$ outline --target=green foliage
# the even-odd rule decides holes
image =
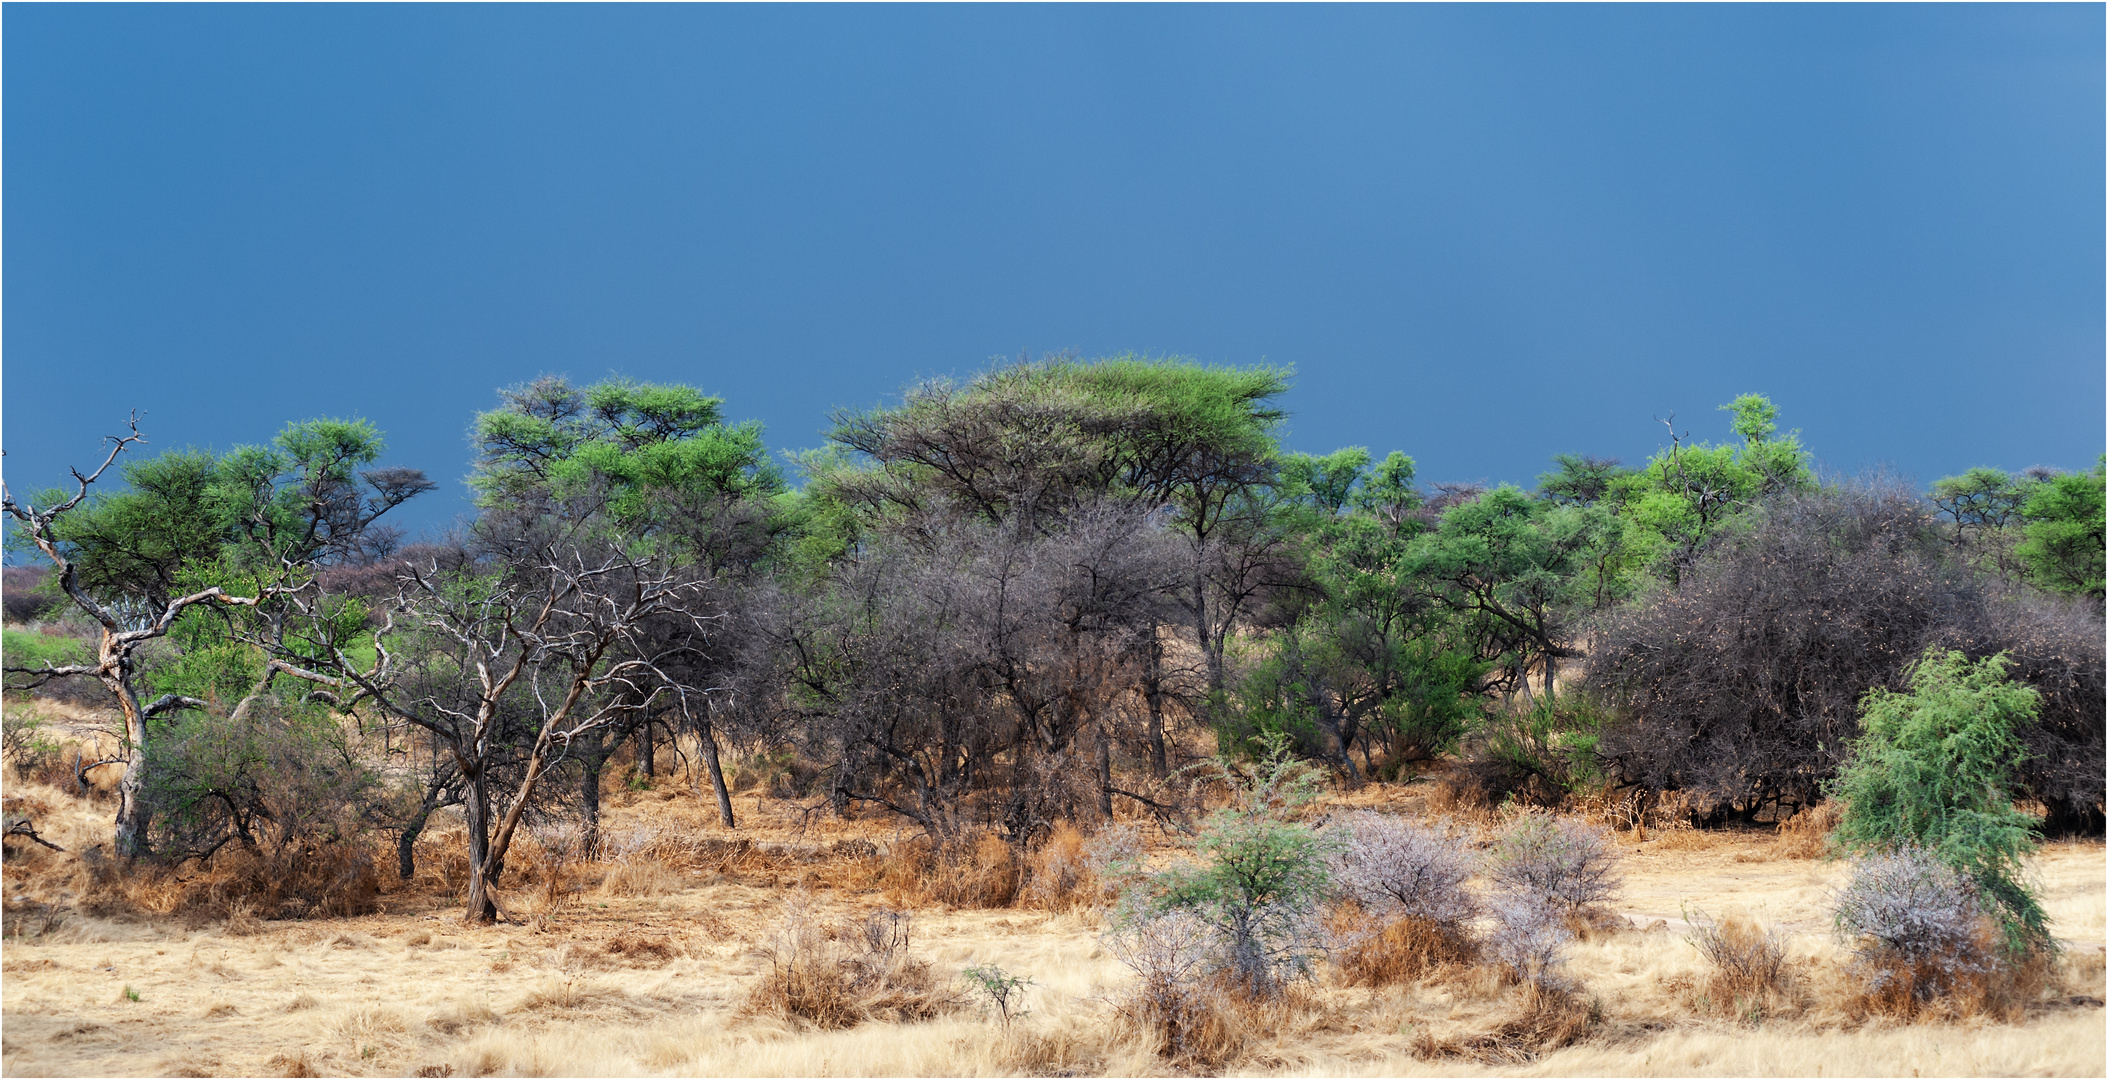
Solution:
[[[1020,1006],[1025,988],[1036,985],[1027,978],[1014,975],[993,964],[966,967],[961,975],[987,999],[991,1007],[997,1010],[1006,1027],[1013,1018],[1028,1015]]]
[[[1610,486],[1619,513],[1635,528],[1631,539],[1635,552],[1658,567],[1674,583],[1689,563],[1761,496],[1811,489],[1815,484],[1808,453],[1800,446],[1797,431],[1775,436],[1777,408],[1761,395],[1745,394],[1721,409],[1734,413],[1733,430],[1745,439],[1742,445],[1683,444],[1679,435],[1671,447],[1654,455],[1641,471],[1617,476]]]
[[[792,521],[780,513],[787,484],[767,456],[759,423],[725,424],[721,400],[684,385],[659,385],[615,379],[580,388],[559,377],[546,377],[502,392],[502,407],[478,415],[472,430],[479,454],[470,484],[484,508],[555,512],[570,504],[604,510],[608,525],[631,538],[673,544],[714,563],[757,561]]]
[[[2098,465],[2090,472],[2062,474],[2034,487],[2022,508],[2027,521],[2025,536],[2016,553],[2030,568],[2033,581],[2053,592],[2086,595],[2100,601],[2104,596],[2104,544],[2108,544],[2108,467]]]
[[[1557,505],[1532,499],[1516,488],[1505,485],[1474,500],[1449,508],[1435,531],[1416,538],[1400,561],[1399,571],[1422,597],[1460,617],[1463,631],[1478,642],[1478,658],[1517,674],[1575,653],[1564,643],[1566,622],[1573,612],[1608,602],[1623,587],[1598,573],[1614,574],[1625,537],[1624,526],[1614,514],[1600,505]]]
[[[194,561],[214,557],[229,537],[225,522],[207,500],[216,478],[217,459],[207,451],[184,449],[124,462],[120,470],[126,488],[113,492],[98,492],[53,523],[53,533],[62,551],[75,561],[80,585],[95,596],[141,596],[162,603],[173,593],[183,568]],[[35,500],[41,506],[63,501],[64,493],[54,490],[40,493]],[[10,537],[10,551],[30,548],[27,536],[17,530]]]
[[[1600,784],[1604,776],[1595,752],[1600,733],[1610,720],[1608,714],[1586,695],[1568,695],[1554,701],[1539,697],[1525,710],[1495,711],[1487,717],[1480,735],[1486,758],[1504,763],[1515,774],[1540,776],[1560,791],[1572,792]]]
[[[1740,395],[1727,405],[1720,406],[1720,410],[1732,413],[1734,417],[1732,428],[1735,433],[1744,437],[1748,444],[1753,445],[1763,442],[1776,431],[1776,422],[1779,410],[1770,400],[1762,395],[1750,393]]]
[[[77,639],[10,627],[0,628],[0,650],[5,652],[7,666],[33,668],[92,663],[93,658],[88,647]],[[24,677],[10,673],[7,677],[11,686]]]
[[[206,853],[230,841],[259,853],[282,854],[302,847],[348,840],[365,828],[394,793],[341,721],[320,709],[282,702],[268,694],[228,713],[212,710],[183,712],[156,737],[146,776],[146,796],[155,813],[153,847],[173,857]]]
[[[1956,476],[1944,477],[1934,483],[1929,494],[1930,499],[1955,521],[1958,530],[1971,527],[2001,528],[2019,519],[2024,505],[2040,481],[2026,476],[2015,477],[1997,469],[1978,467]]]
[[[2000,923],[2009,950],[2017,953],[2050,945],[2045,913],[2023,876],[2023,860],[2035,851],[2034,819],[2013,807],[2012,777],[2025,752],[2018,730],[2034,720],[2039,696],[2033,688],[2009,682],[2003,653],[1972,664],[1962,653],[1928,650],[1909,672],[1907,692],[1871,689],[1861,703],[1865,735],[1853,744],[1851,759],[1828,790],[1846,806],[1834,835],[1842,847],[1854,853],[1883,852],[1915,843],[1972,881]]]
[[[233,584],[228,575],[280,574],[287,565],[301,567],[368,554],[373,522],[393,507],[433,487],[420,471],[397,468],[367,469],[385,449],[381,433],[366,420],[317,419],[288,424],[269,446],[239,446],[221,456],[197,449],[175,450],[122,464],[123,490],[99,491],[53,522],[53,536],[62,553],[75,563],[80,585],[97,597],[142,599],[158,607],[190,588]],[[50,491],[36,497],[40,504],[62,501],[62,492]],[[18,551],[28,540],[18,534],[9,543]]]
[[[1621,481],[1633,473],[1612,459],[1602,459],[1576,454],[1560,454],[1553,457],[1559,471],[1541,474],[1538,478],[1538,497],[1554,504],[1589,506],[1603,501],[1611,496]]]
[[[980,374],[962,386],[936,381],[911,389],[900,406],[839,415],[829,440],[856,457],[809,455],[803,462],[817,487],[873,524],[924,514],[941,507],[989,522],[1030,521],[1092,499],[1109,498],[1176,507],[1178,527],[1203,535],[1216,528],[1236,496],[1270,478],[1277,449],[1272,435],[1284,414],[1272,401],[1288,388],[1286,368],[1208,366],[1181,359],[1129,355],[1087,362],[1065,357],[1005,365]]]
[[[1159,873],[1146,881],[1141,901],[1151,916],[1185,912],[1209,926],[1220,941],[1222,966],[1254,996],[1272,996],[1284,981],[1307,975],[1317,953],[1315,912],[1331,888],[1330,857],[1341,841],[1291,819],[1292,813],[1318,797],[1321,776],[1294,756],[1285,737],[1275,735],[1261,739],[1261,754],[1249,766],[1218,758],[1207,772],[1232,786],[1233,802],[1208,816],[1191,845],[1198,862]]]
[[[252,690],[263,672],[264,660],[257,648],[240,643],[207,637],[201,632],[196,635],[196,642],[171,661],[146,672],[145,682],[154,694],[173,694],[200,699],[223,711],[230,710]]]

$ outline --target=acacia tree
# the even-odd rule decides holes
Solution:
[[[474,426],[479,451],[472,483],[487,513],[562,514],[566,505],[592,504],[609,535],[639,543],[710,581],[710,604],[719,614],[735,606],[742,584],[765,573],[793,522],[772,505],[785,488],[782,477],[767,460],[758,423],[726,424],[721,400],[687,386],[612,380],[581,387],[553,375],[501,392],[501,407],[479,415]],[[581,811],[591,831],[599,815],[599,769],[625,732],[635,729],[641,761],[651,760],[655,710],[634,701],[615,720],[585,738],[579,749]],[[687,687],[707,686],[727,681],[731,654],[692,633],[684,619],[652,619],[637,632],[660,634],[649,650],[675,664]],[[736,824],[720,758],[717,710],[682,694],[671,714],[695,730],[725,827]]]
[[[192,451],[166,455],[125,469],[135,489],[108,495],[91,489],[131,446],[144,443],[134,415],[127,435],[110,437],[106,459],[91,473],[74,472],[73,491],[52,490],[21,503],[7,490],[3,509],[22,525],[24,539],[53,564],[61,591],[102,628],[94,663],[7,669],[39,682],[73,676],[94,676],[116,697],[124,726],[125,774],[120,781],[115,846],[126,858],[146,854],[150,812],[143,789],[150,752],[150,721],[177,709],[206,707],[201,699],[173,693],[142,702],[136,653],[147,642],[165,635],[195,609],[244,610],[275,618],[277,601],[298,588],[314,564],[357,550],[372,539],[376,518],[432,486],[419,471],[398,468],[357,471],[379,457],[380,434],[364,421],[319,420],[289,425],[271,448],[242,447],[219,460]],[[241,596],[226,587],[237,575],[247,581]],[[247,564],[247,573],[229,573],[228,563]]]
[[[912,388],[898,407],[838,415],[833,438],[837,453],[804,458],[818,499],[848,509],[864,537],[887,537],[933,550],[961,520],[1015,531],[1016,541],[1061,534],[1078,506],[1122,506],[1135,513],[1159,513],[1163,531],[1185,539],[1184,568],[1161,591],[1181,598],[1176,610],[1151,609],[1151,626],[1125,639],[1134,654],[1119,665],[1147,716],[1141,733],[1152,772],[1169,773],[1166,705],[1190,697],[1163,641],[1175,622],[1190,628],[1201,659],[1201,692],[1220,692],[1229,631],[1279,575],[1289,548],[1266,506],[1265,491],[1275,467],[1272,431],[1283,415],[1271,402],[1287,387],[1285,370],[1213,368],[1178,360],[1125,356],[1089,362],[1063,357],[1000,366],[962,385],[939,381]]]
[[[117,700],[124,724],[125,770],[118,787],[115,844],[118,853],[128,858],[144,854],[147,812],[142,789],[147,766],[148,720],[177,708],[202,704],[193,699],[170,695],[142,703],[137,686],[136,652],[147,641],[164,636],[184,611],[201,604],[256,605],[258,598],[232,596],[216,585],[186,595],[172,596],[144,618],[121,610],[90,593],[83,585],[78,565],[63,546],[54,526],[88,499],[91,487],[130,445],[144,441],[133,417],[128,435],[109,437],[110,449],[103,463],[90,473],[72,470],[78,487],[70,496],[43,504],[20,503],[1,485],[0,506],[22,526],[29,541],[53,563],[61,591],[102,628],[94,663],[27,668],[10,665],[5,670],[29,676],[31,687],[54,678],[89,675],[101,681]]]

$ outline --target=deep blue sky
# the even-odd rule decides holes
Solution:
[[[1146,352],[1295,365],[1290,445],[1319,452],[1354,443],[1415,454],[1424,479],[1530,480],[1562,450],[1644,458],[1670,412],[1701,438],[1727,435],[1715,406],[1746,389],[1770,393],[1828,467],[1891,466],[1922,481],[1976,464],[2088,466],[2104,446],[2103,7],[2093,6],[1067,7],[21,6],[4,9],[4,434],[8,480],[20,490],[56,480],[136,406],[156,448],[263,441],[293,418],[359,414],[387,430],[391,462],[423,467],[446,486],[404,524],[431,525],[461,512],[467,424],[500,387],[546,372],[690,382],[727,398],[731,416],[764,420],[772,447],[815,446],[832,407],[875,405],[922,375],[968,374],[1017,351]]]

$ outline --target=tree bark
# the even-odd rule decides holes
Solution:
[[[427,822],[432,809],[428,806],[420,809],[419,813],[407,824],[398,839],[398,871],[399,879],[407,882],[415,877],[415,844]]]
[[[596,730],[574,742],[579,743],[581,764],[580,791],[580,803],[582,830],[579,858],[590,861],[598,858],[601,846],[600,826],[601,818],[601,772],[611,749],[605,741],[601,731]]]
[[[1106,821],[1110,822],[1113,817],[1111,761],[1111,736],[1101,724],[1097,733],[1096,768],[1098,781],[1098,809]]]
[[[1159,780],[1168,776],[1168,759],[1164,725],[1162,678],[1163,647],[1158,626],[1153,621],[1149,629],[1150,639],[1147,662],[1143,672],[1143,689],[1148,711],[1147,733],[1152,774]]]
[[[115,828],[115,848],[121,857],[131,859],[147,855],[146,838],[150,824],[150,814],[143,797],[144,774],[147,762],[146,747],[147,732],[138,702],[128,686],[115,687],[121,704],[129,746],[123,775],[118,786],[119,803]],[[119,680],[107,680],[114,684]]]
[[[699,743],[704,756],[718,805],[722,823],[727,828],[737,828],[729,792],[723,773],[713,727],[707,720],[698,725]]]
[[[467,786],[465,805],[470,874],[463,919],[471,925],[495,921],[498,913],[491,891],[493,884],[486,876],[490,861],[490,801],[484,774],[464,759],[462,764]]]
[[[637,745],[636,749],[639,771],[648,779],[655,777],[655,747],[653,721],[648,709],[646,709],[637,736]]]

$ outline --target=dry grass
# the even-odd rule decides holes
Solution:
[[[1329,916],[1334,934],[1349,943],[1333,957],[1340,982],[1345,985],[1375,987],[1409,984],[1447,968],[1467,968],[1479,962],[1479,947],[1474,941],[1450,928],[1428,920],[1408,917],[1394,920],[1372,934],[1357,932],[1366,917],[1358,905],[1344,903]]]
[[[845,1029],[875,1019],[905,1022],[929,1019],[961,1007],[959,995],[912,951],[913,916],[897,909],[882,909],[830,925],[814,915],[808,902],[793,900],[762,946],[771,968],[747,996],[743,1011],[804,1023],[823,1030]]]
[[[1006,908],[1018,898],[1023,882],[1023,864],[1013,847],[991,831],[956,837],[942,844],[919,838],[895,845],[884,863],[882,886],[893,903],[908,906],[935,904],[963,908]]]
[[[1097,916],[1071,899],[1097,888],[1080,872],[1083,837],[1059,834],[1023,858],[978,839],[940,859],[873,821],[799,821],[787,806],[742,794],[740,834],[716,827],[714,805],[684,792],[620,792],[609,800],[610,861],[577,866],[525,848],[500,900],[521,922],[471,928],[458,922],[459,827],[438,826],[419,847],[419,878],[405,885],[384,874],[368,913],[298,917],[232,903],[223,918],[164,900],[88,910],[96,843],[108,843],[110,805],[7,776],[9,808],[40,800],[38,828],[69,852],[9,847],[5,868],[4,1038],[0,1068],[6,1075],[1160,1075],[1175,1069],[1285,1075],[1852,1075],[2108,1074],[2101,1027],[2108,903],[2100,843],[2047,844],[2036,868],[2064,955],[1995,1005],[1900,1020],[1852,1003],[1858,990],[1826,918],[1843,865],[1789,855],[1792,830],[1702,833],[1649,826],[1618,833],[1626,877],[1615,928],[1593,931],[1570,945],[1565,971],[1578,987],[1568,997],[1511,985],[1411,926],[1382,929],[1383,948],[1342,952],[1323,979],[1267,1006],[1213,998],[1181,1062],[1165,1062],[1156,1035],[1115,1011],[1136,980],[1107,948]],[[912,939],[879,986],[850,1026],[830,1027],[768,1003],[786,917],[797,904],[811,929],[801,947],[831,958],[835,976],[879,969],[859,928],[896,899],[917,908]],[[1754,1018],[1725,1001],[1720,972],[1691,942],[1686,908],[1722,912],[1722,924],[1776,931],[1785,949],[1775,1005]],[[971,1009],[947,1011],[885,996],[949,999],[959,970],[987,963],[1030,979],[1025,1016],[1009,1024]],[[1340,803],[1424,815],[1428,785],[1360,788]]]
[[[1829,853],[1828,834],[1836,827],[1841,815],[1841,807],[1833,800],[1826,800],[1813,806],[1802,809],[1776,826],[1781,842],[1773,848],[1781,858],[1818,859]]]

